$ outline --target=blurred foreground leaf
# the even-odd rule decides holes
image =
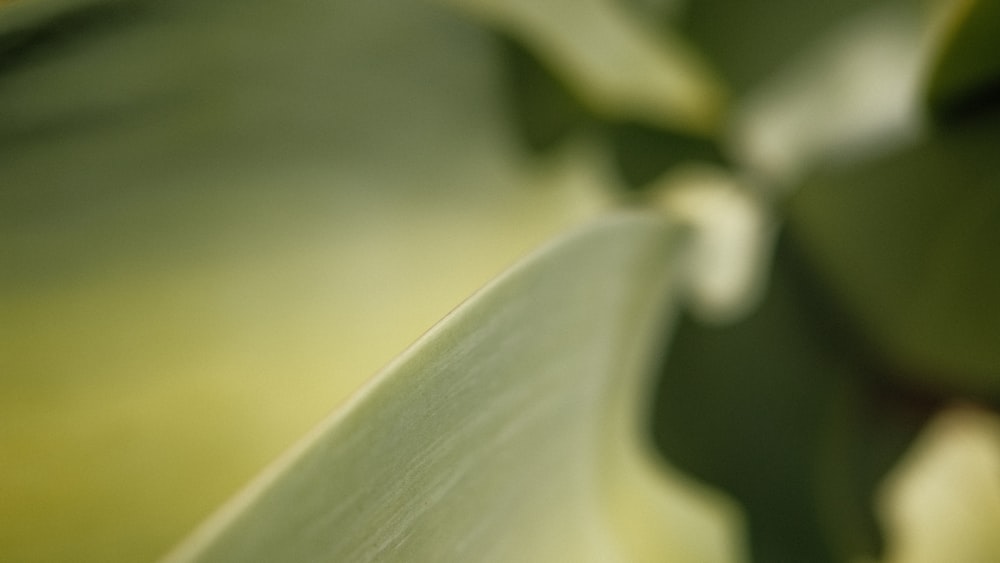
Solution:
[[[550,246],[493,282],[441,322],[196,535],[169,561],[497,561],[694,562],[733,561],[736,557],[729,510],[719,499],[666,479],[639,435],[649,361],[675,302],[683,231],[651,215],[622,215],[604,219]]]

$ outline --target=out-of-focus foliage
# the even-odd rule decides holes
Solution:
[[[915,146],[857,168],[827,172],[808,183],[791,201],[791,228],[809,250],[816,266],[880,353],[906,373],[938,388],[961,389],[996,402],[1000,397],[1000,260],[996,260],[1000,241],[1000,170],[996,157],[1000,111],[994,111],[960,127],[952,127]]]
[[[686,0],[681,8],[666,19],[669,25],[679,28],[713,61],[736,91],[747,92],[765,81],[796,53],[811,46],[817,39],[852,16],[875,4],[862,0]]]
[[[739,498],[745,505],[754,561],[845,561],[858,554],[878,552],[881,542],[871,500],[878,482],[935,407],[935,399],[892,392],[884,375],[866,357],[859,357],[849,333],[818,292],[786,232],[778,245],[772,281],[762,303],[747,319],[725,328],[705,327],[689,317],[682,322],[662,369],[657,408],[656,437],[665,455],[679,467],[719,485]]]
[[[600,115],[646,122],[663,127],[706,133],[718,130],[725,101],[722,86],[694,50],[669,30],[657,33],[619,2],[612,0],[550,0],[542,3],[529,0],[446,0],[523,42],[558,74],[585,105]]]
[[[881,1],[872,3],[822,32],[802,48],[789,52],[784,64],[758,86],[741,98],[735,110],[727,139],[734,158],[761,183],[761,189],[784,194],[795,190],[817,167],[848,164],[871,159],[912,142],[922,134],[923,109],[920,103],[922,84],[940,20],[940,10],[930,9],[920,2]]]
[[[791,220],[776,254],[773,284],[759,310],[731,327],[714,328],[686,319],[675,337],[663,369],[656,426],[666,458],[734,494],[746,506],[754,560],[825,561],[877,556],[885,548],[872,499],[885,473],[892,468],[924,423],[956,393],[995,403],[994,381],[1000,373],[1000,358],[995,357],[1000,312],[993,306],[1000,289],[995,273],[997,168],[991,157],[999,129],[990,109],[996,27],[989,8],[966,3],[877,2],[873,3],[635,2],[637,9],[683,31],[717,63],[738,94],[727,133],[717,142],[728,154],[720,158],[683,148],[675,131],[657,127],[626,151],[605,124],[577,109],[563,134],[602,136],[617,157],[621,175],[639,189],[660,184],[658,175],[687,160],[740,163],[762,201],[779,198],[779,215],[788,210]],[[927,129],[922,118],[942,103],[921,106],[946,77],[966,72],[975,82],[975,102],[962,125],[936,121],[942,131]],[[519,96],[558,91],[559,84],[536,70],[514,78]],[[538,107],[521,106],[518,115],[530,126]],[[906,545],[913,528],[894,538]],[[947,68],[967,59],[970,70]],[[786,208],[783,194],[795,193]]]
[[[991,561],[1000,551],[1000,540],[995,532],[1000,516],[1000,481],[996,478],[1000,468],[1000,418],[994,413],[965,405],[949,409],[930,424],[899,465],[888,478],[878,503],[888,525],[890,544],[885,560],[890,563],[928,563],[940,561]]]
[[[982,111],[995,110],[1000,91],[1000,60],[995,55],[999,40],[996,33],[1000,26],[1000,4],[990,1],[968,0],[961,2],[949,13],[945,23],[947,27],[939,44],[939,55],[934,65],[926,97],[931,110],[942,121],[966,116],[973,119]]]
[[[649,272],[669,269],[684,278],[691,311],[661,348],[664,361],[652,426],[665,458],[728,494],[743,508],[750,552],[757,560],[983,561],[1000,558],[996,465],[1000,318],[998,116],[1000,10],[993,0],[628,0],[422,1],[16,0],[0,8],[0,560],[133,561],[153,558],[406,343],[513,258],[574,222],[624,204],[655,208],[691,228],[687,251],[650,259]],[[350,436],[392,428],[388,419],[442,399],[420,396],[416,372],[455,351],[444,345],[417,362],[404,360],[281,477],[251,493],[251,512],[230,515],[233,529],[273,534],[275,549],[323,520],[298,511],[296,486],[318,486],[305,460],[322,459],[330,471],[351,472]],[[603,277],[639,289],[644,274],[585,264],[557,273],[558,251],[538,284],[563,283],[562,307],[531,312],[582,329],[590,304],[570,291]],[[661,555],[665,546],[646,544],[666,522],[644,510],[644,495],[623,495],[639,504],[607,504],[587,514],[610,514],[595,528]],[[483,364],[507,373],[487,352],[495,346],[542,354],[516,329],[491,332],[489,315],[472,315],[438,330],[492,338],[477,344]],[[474,516],[441,513],[433,529],[419,527],[421,509],[383,505],[412,546],[460,535]],[[621,449],[583,456],[583,470],[635,476],[613,468],[636,457],[631,437]],[[413,452],[464,436],[474,450],[475,429],[437,430],[414,425]],[[602,349],[557,339],[543,358],[569,365]],[[423,472],[427,483],[461,482],[465,450]],[[372,470],[325,492],[356,490],[379,497]],[[622,384],[633,419],[649,394]],[[499,413],[489,394],[477,394],[463,409]],[[537,394],[538,405],[577,396],[562,387]],[[577,436],[563,426],[538,427],[538,439]],[[536,294],[517,284],[496,310]],[[603,416],[597,401],[572,415],[591,422]],[[558,448],[521,459],[527,472]],[[414,461],[403,448],[384,452],[400,464]],[[608,317],[633,322],[628,312],[609,305]],[[604,494],[581,487],[566,502]],[[501,483],[503,473],[473,473]]]

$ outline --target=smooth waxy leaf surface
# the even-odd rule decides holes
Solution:
[[[684,491],[656,471],[638,429],[650,357],[672,311],[683,241],[682,230],[650,215],[622,215],[604,219],[547,248],[493,282],[437,325],[297,448],[200,531],[170,561],[482,561],[729,561],[734,559],[724,506],[709,498]]]

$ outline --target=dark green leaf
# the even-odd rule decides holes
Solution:
[[[528,148],[537,152],[547,152],[554,149],[571,134],[587,124],[593,117],[563,83],[519,41],[502,35],[500,39],[505,73],[504,77],[512,112],[512,121]]]
[[[713,163],[722,163],[725,159],[719,146],[712,138],[675,131],[666,130],[638,123],[610,123],[605,126],[618,169],[626,185],[634,189],[646,187],[677,165],[690,162]]]
[[[791,201],[790,225],[805,247],[809,260],[825,278],[836,300],[846,308],[856,325],[888,361],[923,384],[995,398],[1000,397],[1000,265],[997,250],[1000,246],[1000,165],[997,160],[997,142],[1000,137],[1000,112],[994,112],[973,123],[949,130],[914,147],[860,168],[827,173],[808,183]]]
[[[553,0],[542,2],[531,0],[449,0],[453,4],[465,10],[490,27],[516,38],[551,69],[589,110],[606,118],[618,120],[637,120],[669,128],[708,134],[719,131],[725,111],[726,95],[721,85],[695,49],[670,29],[655,33],[635,13],[613,0]]]
[[[624,186],[634,189],[645,188],[674,166],[691,161],[722,163],[724,159],[716,138],[708,136],[636,121],[620,121],[594,111],[581,101],[576,92],[519,40],[499,33],[505,72],[505,84],[512,112],[511,119],[526,146],[535,153],[548,153],[575,134],[591,134],[610,146]]]
[[[747,509],[754,562],[787,561],[830,562],[879,551],[881,542],[873,513],[872,490],[920,426],[928,409],[886,389],[872,364],[859,351],[850,333],[836,315],[831,315],[785,233],[779,246],[772,282],[761,308],[746,320],[727,328],[707,328],[688,320],[682,323],[663,369],[655,421],[657,439],[666,457],[683,469],[733,494]]]
[[[715,64],[737,92],[744,92],[760,82],[787,60],[837,22],[872,4],[869,0],[694,0],[687,3],[679,18],[672,19]]]
[[[955,12],[951,14],[933,70],[930,76],[926,97],[932,114],[941,121],[964,117],[972,117],[989,108],[995,109],[1000,107],[1000,2],[993,0],[964,0],[956,3]]]

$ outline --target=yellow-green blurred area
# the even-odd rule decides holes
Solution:
[[[419,209],[419,213],[363,212],[353,220],[320,221],[315,210],[276,208],[285,215],[265,228],[222,222],[223,236],[247,237],[205,257],[163,259],[164,251],[105,258],[104,271],[61,272],[38,286],[4,286],[0,442],[2,449],[2,551],[15,560],[145,560],[171,543],[336,404],[385,361],[518,254],[552,233],[540,210],[555,204],[521,196],[484,208]],[[142,249],[149,237],[122,231],[132,245]],[[313,222],[303,233],[280,232],[302,228],[295,220]],[[63,233],[77,245],[86,235]]]
[[[7,561],[140,561],[155,559],[402,348],[515,258],[600,207],[599,170],[581,168],[579,154],[542,168],[526,163],[504,129],[488,37],[441,9],[395,2],[247,3],[235,8],[222,2],[54,2],[33,0],[5,8],[0,96],[0,559]],[[49,32],[48,12],[64,12]]]

